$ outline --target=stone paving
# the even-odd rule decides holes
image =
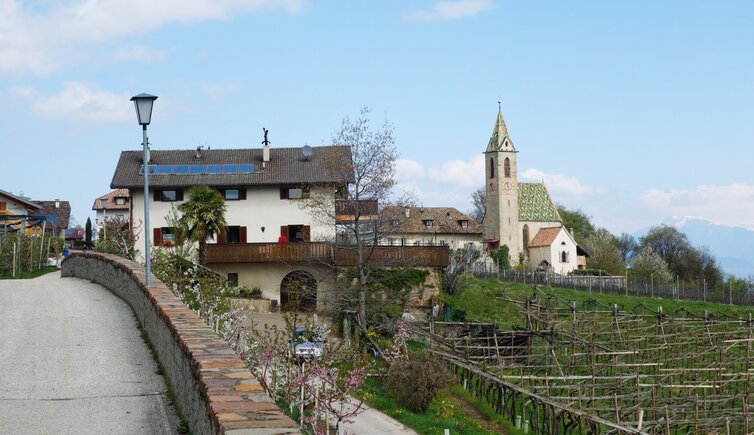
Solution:
[[[157,374],[157,366],[140,336],[137,323],[130,307],[108,290],[88,281],[75,278],[60,279],[60,273],[53,273],[31,280],[0,280],[0,434],[175,434],[176,418],[167,398],[163,378]]]

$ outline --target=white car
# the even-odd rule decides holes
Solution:
[[[325,341],[317,331],[309,328],[297,327],[294,331],[292,339],[289,341],[293,355],[297,359],[310,360],[318,358],[323,355],[325,346]]]

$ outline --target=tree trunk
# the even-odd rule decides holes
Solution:
[[[199,254],[198,256],[199,264],[203,266],[205,265],[206,249],[205,250],[206,245],[206,241],[204,240],[199,240]]]

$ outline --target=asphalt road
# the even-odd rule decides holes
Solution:
[[[129,306],[101,286],[76,278],[61,278],[59,272],[31,280],[0,280],[0,434],[174,434],[176,418],[167,398],[163,378],[156,373],[156,364],[140,336],[137,323]]]

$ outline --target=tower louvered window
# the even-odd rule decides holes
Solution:
[[[511,176],[510,166],[510,162],[509,158],[506,158],[504,161],[504,173],[506,178],[510,178]]]

